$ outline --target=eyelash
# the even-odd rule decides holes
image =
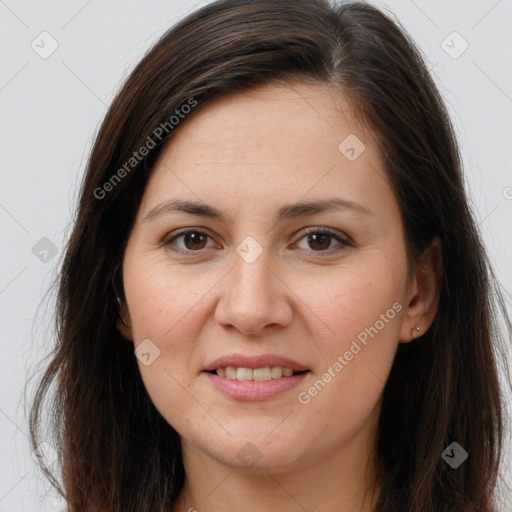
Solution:
[[[317,251],[312,250],[310,251],[321,256],[337,252],[348,246],[353,246],[353,244],[343,238],[335,232],[327,228],[310,227],[302,231],[302,235],[298,241],[302,240],[305,237],[312,234],[318,234],[327,235],[340,243],[338,250],[334,249],[330,249]],[[198,253],[203,252],[203,249],[193,250],[189,250],[176,247],[173,243],[176,239],[188,234],[196,234],[205,235],[210,238],[213,238],[207,233],[197,229],[189,228],[168,237],[163,241],[164,245],[170,248],[170,250],[177,253],[186,254]],[[174,245],[174,249],[170,247]]]

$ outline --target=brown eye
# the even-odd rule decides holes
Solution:
[[[180,250],[186,252],[191,252],[198,251],[206,247],[207,239],[211,237],[207,234],[201,231],[189,230],[178,234],[173,236],[169,239],[165,241],[165,245],[172,245],[176,246]],[[183,240],[182,245],[174,243],[175,241],[181,239]]]
[[[337,249],[339,249],[350,245],[349,241],[344,240],[341,236],[334,232],[325,228],[309,228],[300,240],[306,239],[307,247],[302,246],[301,249],[309,249],[315,252],[330,252],[329,249],[333,249],[331,245],[333,241],[337,242]],[[336,249],[335,245],[334,249]]]

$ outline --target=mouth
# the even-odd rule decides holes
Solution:
[[[291,368],[279,366],[268,366],[257,368],[228,366],[224,367],[220,367],[216,369],[210,370],[207,373],[223,378],[240,381],[256,381],[260,382],[292,377],[298,375],[308,372],[310,370],[294,370]]]
[[[210,386],[224,396],[235,400],[252,401],[267,400],[278,395],[285,396],[286,392],[297,386],[313,372],[308,367],[289,358],[275,354],[267,354],[251,355],[236,353],[222,356],[211,362],[203,369],[202,373],[207,379]]]
[[[236,401],[258,401],[269,400],[278,396],[286,397],[286,392],[298,386],[313,372],[309,370],[296,370],[286,367],[271,366],[254,368],[229,366],[201,372],[206,376],[210,386],[223,396]]]

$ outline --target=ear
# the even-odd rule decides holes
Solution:
[[[116,326],[121,335],[128,341],[133,341],[133,337],[131,327],[131,321],[127,306],[121,303],[118,303],[118,307],[119,317],[116,322]]]
[[[417,264],[413,275],[408,285],[407,298],[407,304],[400,334],[400,342],[406,343],[417,337],[422,335],[426,332],[433,322],[438,308],[439,300],[439,284],[441,280],[443,270],[441,241],[438,235],[436,236],[422,254]],[[416,330],[416,326],[419,326],[419,331]]]

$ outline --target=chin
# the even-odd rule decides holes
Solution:
[[[250,441],[240,449],[230,453],[230,457],[228,459],[225,453],[221,455],[220,461],[230,467],[256,474],[265,474],[269,472],[274,473],[279,473],[298,469],[300,455],[283,448],[262,450],[256,448]]]
[[[228,466],[239,469],[245,469],[256,474],[260,472],[282,472],[292,469],[296,469],[308,456],[300,449],[311,444],[296,441],[283,442],[283,434],[268,435],[268,431],[262,436],[248,435],[246,429],[246,434],[222,439],[212,439],[206,443],[204,438],[195,446],[208,456]]]

